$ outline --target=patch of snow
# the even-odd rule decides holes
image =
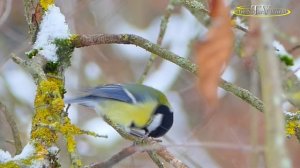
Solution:
[[[34,161],[33,161],[31,165],[30,164],[29,168],[36,168],[49,167],[49,163],[48,160],[36,160]]]
[[[54,43],[53,43],[55,39],[65,39],[69,38],[71,34],[70,33],[68,25],[66,23],[65,17],[61,12],[59,8],[54,5],[53,5],[48,8],[48,9],[43,17],[43,19],[40,26],[40,30],[37,35],[37,39],[33,47],[35,49],[39,50],[39,53],[45,57],[48,61],[56,62],[58,59],[57,53],[56,55],[57,48]]]
[[[286,50],[284,47],[279,41],[275,40],[274,40],[272,44],[273,44],[273,47],[277,50],[275,50],[277,54],[281,55],[285,55],[290,56],[290,55]]]
[[[295,116],[296,116],[296,113],[285,111],[283,111],[284,114],[290,116],[290,117]]]
[[[295,74],[298,78],[299,80],[300,78],[300,69],[299,71],[300,67],[300,59],[299,58],[295,58],[294,61],[294,65],[288,68],[295,72]]]
[[[12,159],[11,154],[7,151],[3,151],[1,148],[0,151],[0,163],[4,163],[10,161]]]
[[[52,154],[54,154],[58,153],[59,149],[57,146],[50,146],[52,147],[48,148],[48,152]]]
[[[16,160],[25,159],[33,155],[35,151],[34,145],[33,147],[29,142],[23,149],[21,153],[20,154],[15,156],[12,160]]]

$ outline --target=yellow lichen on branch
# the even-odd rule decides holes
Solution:
[[[58,133],[61,133],[64,137],[66,141],[67,145],[67,149],[71,156],[75,155],[76,151],[76,142],[74,136],[76,135],[83,134],[83,131],[79,128],[71,123],[71,120],[64,113],[64,103],[63,99],[64,89],[64,85],[63,81],[59,78],[53,77],[48,77],[48,79],[41,81],[38,85],[36,97],[35,102],[35,115],[33,119],[31,136],[31,140],[35,146],[36,150],[36,153],[39,158],[44,158],[48,153],[47,149],[56,143],[58,139]],[[78,167],[82,165],[80,158],[75,157],[72,161],[73,166]]]
[[[67,143],[67,148],[68,152],[72,153],[73,152],[76,150],[76,142],[73,136],[76,135],[82,134],[82,133],[81,129],[72,124],[71,123],[70,119],[67,117],[65,117],[64,120],[64,124],[59,127],[59,131],[65,136]]]
[[[287,136],[291,136],[294,135],[299,136],[297,135],[296,135],[300,128],[300,122],[298,117],[300,113],[300,112],[293,112],[295,113],[290,113],[290,115],[287,115],[286,120],[285,129],[285,133],[286,131]]]
[[[286,134],[290,136],[293,135],[295,135],[296,131],[296,128],[299,128],[300,124],[299,125],[298,121],[297,121],[291,120],[293,121],[287,121],[286,126],[285,130],[286,128]]]
[[[16,163],[14,161],[10,161],[3,164],[0,164],[1,167],[10,168],[20,168],[20,166]]]
[[[45,11],[49,8],[48,7],[54,4],[55,0],[40,0],[40,4],[44,11]]]
[[[49,78],[46,80],[41,81],[38,85],[36,96],[34,104],[35,108],[35,114],[32,123],[31,140],[35,146],[36,150],[36,154],[41,157],[44,157],[47,153],[47,149],[55,143],[57,142],[58,136],[56,131],[46,127],[40,127],[39,124],[49,125],[55,123],[60,123],[61,115],[63,112],[64,106],[64,102],[62,98],[63,92],[62,94],[63,83],[61,80],[53,78]]]
[[[59,131],[64,135],[67,145],[67,149],[71,157],[72,166],[75,167],[82,167],[82,163],[79,157],[76,152],[76,143],[77,145],[74,135],[82,134],[82,133],[81,129],[72,124],[71,123],[70,119],[68,117],[64,117],[64,121],[62,125],[60,126]]]
[[[86,131],[84,131],[72,124],[70,119],[64,113],[64,103],[63,99],[64,89],[64,85],[63,80],[55,77],[48,77],[48,79],[41,81],[38,85],[35,102],[35,115],[33,119],[31,136],[31,140],[35,146],[37,157],[43,159],[48,153],[47,149],[57,142],[58,138],[58,133],[61,133],[65,139],[67,144],[67,149],[71,156],[76,156],[76,142],[74,137],[75,135],[86,134]],[[79,167],[82,165],[81,160],[77,157],[73,157],[76,159],[72,159],[72,163],[75,167]]]

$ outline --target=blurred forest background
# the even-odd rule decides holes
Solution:
[[[208,119],[202,113],[201,95],[197,91],[197,77],[169,62],[158,58],[145,83],[163,91],[168,97],[172,105],[175,116],[175,123],[170,132],[162,139],[164,144],[178,158],[191,167],[202,167],[209,168],[220,167],[229,168],[252,167],[254,155],[259,156],[258,165],[263,168],[262,148],[264,141],[264,121],[263,114],[238,98],[220,89],[219,94],[220,101],[218,112]],[[65,16],[72,33],[83,34],[110,33],[130,33],[138,35],[155,42],[158,35],[160,22],[168,4],[168,0],[77,0],[57,0],[57,4]],[[25,52],[31,49],[28,34],[28,29],[24,15],[23,1],[17,0],[0,0],[0,7],[1,18],[0,23],[0,101],[6,105],[8,111],[13,114],[20,132],[23,145],[27,143],[29,139],[35,91],[35,85],[30,75],[25,73],[23,69],[10,59],[11,52],[25,59]],[[135,46],[127,45],[99,45],[80,49],[76,49],[72,59],[72,65],[67,71],[65,77],[67,93],[67,97],[74,95],[87,88],[108,83],[134,83],[140,78],[150,56],[148,52]],[[108,125],[92,111],[83,107],[72,106],[68,112],[73,123],[81,128],[99,133],[109,135],[108,139],[83,136],[77,136],[78,150],[85,164],[108,159],[123,148],[132,143],[123,139]],[[205,33],[205,26],[199,23],[189,11],[183,7],[178,7],[171,16],[162,46],[181,56],[188,57],[193,60],[192,41]],[[259,97],[259,81],[255,80],[257,72],[248,59],[241,58],[238,52],[234,52],[229,65],[222,77],[250,91]],[[292,10],[292,14],[284,17],[273,17],[276,33],[276,38],[288,49],[298,45],[300,33],[299,29],[300,3],[296,0],[285,1],[287,8]],[[12,139],[10,128],[4,115],[0,112],[0,148],[13,153],[15,149],[13,144],[9,143]],[[130,156],[115,167],[156,167],[144,152]],[[294,136],[287,140],[289,157],[293,160],[293,165],[300,165],[299,155],[300,151],[300,144]],[[65,143],[60,141],[62,167],[68,167],[70,163],[64,147]],[[236,44],[243,40],[243,32],[235,28]],[[300,67],[300,61],[296,60],[299,54],[299,50],[292,53],[296,63],[292,68],[296,69]],[[230,0],[232,7],[249,3],[248,1]],[[284,108],[290,111],[294,110],[287,104]],[[257,137],[258,143],[254,148],[253,144]],[[241,20],[247,26],[247,20]]]

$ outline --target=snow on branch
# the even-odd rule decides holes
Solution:
[[[37,35],[37,39],[35,43],[34,44],[33,49],[39,50],[38,51],[38,53],[43,56],[49,61],[54,62],[58,61],[57,51],[57,47],[55,43],[56,38],[57,39],[67,39],[71,37],[71,36],[68,25],[66,24],[65,17],[61,12],[59,8],[54,5],[51,5],[45,13],[43,19],[39,28],[40,30]]]

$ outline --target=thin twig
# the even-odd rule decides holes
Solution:
[[[10,126],[13,136],[15,149],[16,149],[16,155],[21,153],[22,151],[22,142],[21,142],[19,130],[18,131],[17,125],[11,113],[7,111],[6,107],[0,102],[0,107],[2,110],[6,118],[6,119]]]
[[[240,30],[246,33],[248,32],[248,29],[240,25],[235,25],[235,28]]]
[[[300,45],[297,45],[295,46],[290,49],[288,49],[288,53],[291,53],[299,49],[300,49]]]
[[[159,34],[157,39],[156,44],[161,45],[166,31],[169,20],[170,17],[174,10],[176,2],[176,0],[169,0],[169,5],[168,3],[167,8],[163,18],[162,19],[160,25],[160,29]],[[154,62],[157,57],[158,56],[152,53],[143,72],[143,73],[137,83],[143,83],[152,66]]]
[[[188,7],[189,10],[193,10],[207,14],[209,14],[209,12],[202,3],[196,0],[180,0],[181,3],[187,7]]]
[[[8,18],[11,11],[12,1],[13,0],[6,0],[5,3],[4,11],[0,18],[0,27],[3,25]]]
[[[204,15],[205,16],[209,15],[209,12],[202,3],[196,0],[180,0],[180,3],[184,5],[195,17],[196,18],[197,18],[199,22],[204,22],[202,21],[206,22]]]
[[[189,167],[175,157],[167,150],[164,148],[159,150],[158,149],[157,153],[159,156],[169,163],[176,168],[187,168]]]
[[[248,103],[257,109],[258,111],[263,112],[264,110],[264,105],[262,101],[257,97],[253,95],[250,91],[247,90],[232,84],[232,83],[226,81],[222,79],[221,78],[220,87],[229,92],[235,95]]]
[[[147,152],[149,156],[156,165],[160,168],[164,168],[164,166],[162,162],[160,161],[156,152],[157,151],[150,150],[148,151]]]
[[[205,7],[202,3],[196,0],[180,0],[180,1],[194,16],[196,18],[201,22],[203,20],[203,16],[202,16],[203,14],[207,16],[209,16],[209,12],[210,13]],[[236,28],[246,33],[247,31],[248,33],[248,30],[242,26],[238,25],[235,25],[235,29]]]
[[[110,168],[112,167],[129,156],[130,156],[137,152],[137,149],[134,144],[130,146],[123,149],[119,152],[106,161],[98,163],[94,163],[90,165],[84,167],[87,168]]]
[[[71,167],[74,168],[78,168],[82,167],[82,163],[76,145],[75,137],[74,134],[70,133],[64,133],[64,136],[63,136],[66,142],[67,147],[68,151],[68,155],[70,159],[71,163]],[[60,124],[63,125],[67,124],[69,119],[67,117],[63,117],[60,121]],[[66,113],[64,112],[63,111],[61,115],[63,115]],[[69,149],[71,145],[72,149],[73,148],[72,150]],[[57,130],[56,132],[58,132]]]
[[[106,135],[101,135],[96,133],[92,131],[81,130],[81,133],[84,134],[96,137],[101,138],[108,138],[108,136]]]

